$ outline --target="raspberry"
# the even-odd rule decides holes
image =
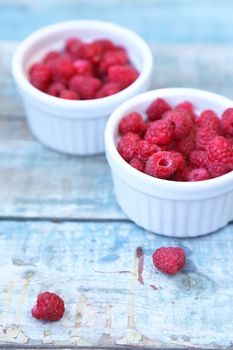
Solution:
[[[180,139],[186,136],[191,132],[193,125],[192,115],[188,111],[179,109],[168,112],[164,118],[170,120],[174,125],[175,126],[174,131],[174,135],[175,139]]]
[[[72,77],[70,81],[69,82],[69,87],[70,89],[75,91],[80,95],[82,99],[86,99],[86,100],[95,98],[97,92],[100,88],[101,86],[101,82],[99,79],[91,77],[81,76],[77,75],[73,77]]]
[[[176,158],[172,153],[166,151],[162,151],[154,154],[147,160],[145,169],[145,173],[151,176],[163,179],[168,179],[177,169],[179,165],[179,164]]]
[[[131,133],[129,133],[124,135],[118,140],[117,147],[118,151],[122,157],[124,159],[129,162],[130,161],[137,156],[138,152],[138,142],[140,139],[140,138],[137,134]]]
[[[144,171],[145,165],[143,161],[136,157],[132,159],[129,163],[131,166],[138,170],[142,172]]]
[[[218,135],[218,133],[213,128],[205,127],[199,127],[201,128],[197,128],[196,139],[196,148],[199,149],[206,150],[208,144],[214,137]]]
[[[224,175],[230,171],[229,167],[224,164],[221,164],[213,162],[208,162],[207,167],[208,170],[211,177],[214,178]]]
[[[166,145],[170,144],[173,140],[174,130],[174,124],[168,120],[157,120],[151,123],[150,123],[147,129],[145,136],[145,140],[151,143],[154,143],[160,145]]]
[[[209,162],[227,166],[231,171],[233,168],[233,147],[231,143],[226,139],[222,136],[215,136],[209,143],[207,149],[207,157]]]
[[[177,165],[177,171],[182,171],[185,167],[185,160],[182,154],[179,152],[175,150],[170,150],[170,152],[173,156],[176,161]]]
[[[101,59],[99,67],[100,71],[104,72],[108,72],[107,71],[110,66],[117,65],[123,65],[127,63],[128,61],[128,57],[125,51],[121,49],[114,51],[106,51],[103,55]]]
[[[115,50],[116,48],[115,46],[110,40],[106,39],[97,39],[99,40],[95,40],[94,43],[98,45],[100,48],[102,52],[109,50]]]
[[[161,148],[155,144],[152,144],[147,141],[143,140],[140,140],[138,143],[138,158],[143,161],[145,161],[153,154],[157,152],[161,151]]]
[[[127,87],[133,83],[137,78],[139,74],[135,68],[128,64],[124,65],[117,65],[111,66],[108,70],[108,77],[109,81],[117,83],[120,85],[121,89],[123,89]]]
[[[90,61],[82,59],[78,59],[73,62],[73,66],[75,70],[76,74],[81,75],[88,76],[92,76],[93,72],[92,66],[90,62]]]
[[[171,106],[163,99],[161,98],[157,98],[156,100],[152,102],[146,111],[147,116],[150,121],[154,121],[160,119],[164,113],[171,110]]]
[[[97,98],[101,98],[105,97],[110,96],[120,91],[121,90],[119,85],[116,83],[110,82],[105,84],[104,84],[101,89],[97,92],[96,97]]]
[[[142,117],[139,113],[135,112],[132,112],[122,118],[119,124],[119,131],[121,134],[125,134],[129,132],[131,132],[139,134],[143,134],[145,127],[144,121]]]
[[[60,98],[72,100],[79,100],[80,98],[80,96],[74,91],[66,89],[62,90],[60,94]]]
[[[182,248],[176,247],[161,247],[154,252],[152,257],[155,267],[162,272],[167,273],[165,274],[173,275],[177,274],[178,271],[182,270],[185,264],[186,260],[186,256],[185,252]]]
[[[183,170],[178,170],[171,176],[171,180],[175,181],[179,181],[186,182],[187,180],[187,176],[188,174],[193,168],[189,166],[185,165]]]
[[[175,110],[179,110],[180,109],[185,110],[194,114],[194,111],[192,103],[188,101],[183,101],[185,102],[182,102],[178,104],[175,106]]]
[[[50,64],[52,61],[60,56],[59,52],[55,51],[49,51],[51,52],[47,53],[43,60],[43,63],[46,64]]]
[[[198,126],[201,127],[205,127],[214,129],[217,132],[219,132],[220,128],[220,121],[216,113],[212,110],[206,110],[201,113],[200,117],[198,117],[196,121]]]
[[[71,38],[67,40],[65,46],[65,50],[72,55],[73,58],[78,58],[82,55],[83,49],[83,44],[80,39],[75,38]]]
[[[60,82],[54,82],[56,83],[52,83],[48,88],[46,92],[50,95],[56,97],[60,97],[60,95],[61,91],[62,91],[66,88],[64,84]]]
[[[52,81],[52,73],[49,67],[42,63],[35,63],[37,64],[33,64],[29,72],[30,81],[33,86],[42,91],[46,91],[46,90]]]
[[[71,78],[75,73],[75,69],[70,59],[67,57],[60,56],[52,61],[51,68],[53,73],[54,79],[55,80],[61,81],[65,81],[65,82]]]
[[[233,108],[229,108],[225,110],[221,117],[221,125],[223,130],[227,133],[231,135],[233,135]]]
[[[191,166],[195,168],[205,168],[207,164],[207,152],[202,150],[192,150],[189,156],[189,161]]]
[[[63,300],[57,295],[55,293],[45,292],[40,294],[39,294],[37,298],[37,304],[33,307],[32,312],[32,316],[37,319],[39,320],[52,321],[56,321],[60,320],[63,316],[65,309]]]
[[[83,51],[81,55],[83,57],[80,57],[89,60],[93,63],[96,64],[100,62],[102,52],[101,48],[99,44],[95,42],[91,42],[93,43],[83,44]]]
[[[190,170],[187,174],[187,181],[199,181],[206,180],[210,179],[210,176],[206,168],[197,168]]]

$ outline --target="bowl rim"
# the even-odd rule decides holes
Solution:
[[[163,98],[176,97],[180,97],[184,96],[183,100],[190,98],[198,97],[202,96],[208,100],[216,99],[227,108],[233,107],[233,101],[223,96],[207,91],[199,89],[174,87],[175,88],[168,88],[152,90],[133,97],[121,105],[112,113],[107,122],[105,129],[105,146],[107,158],[112,168],[124,182],[128,182],[130,186],[132,186],[150,195],[154,195],[164,197],[171,199],[188,199],[213,197],[220,193],[229,192],[229,185],[232,190],[233,188],[233,171],[221,176],[207,180],[192,182],[181,182],[161,179],[153,177],[139,171],[131,166],[122,158],[117,150],[114,140],[114,133],[116,133],[117,127],[121,118],[136,104],[144,103],[148,100],[152,100],[159,97]]]
[[[56,108],[60,108],[72,111],[78,110],[83,111],[94,109],[109,108],[128,98],[137,93],[146,81],[150,78],[153,67],[153,55],[147,43],[136,33],[129,29],[114,23],[104,21],[84,19],[85,20],[75,20],[59,22],[42,28],[34,32],[25,38],[18,46],[14,54],[12,62],[12,72],[15,80],[20,87],[27,95],[41,103],[53,107],[56,103]],[[87,100],[71,100],[61,99],[47,94],[34,87],[29,81],[23,70],[22,61],[24,56],[28,49],[43,37],[49,36],[60,31],[68,31],[76,28],[89,29],[90,27],[97,28],[106,29],[106,32],[117,32],[118,35],[126,36],[138,46],[138,50],[143,57],[144,67],[135,81],[127,88],[113,95],[97,99]],[[75,118],[80,118],[76,114]]]

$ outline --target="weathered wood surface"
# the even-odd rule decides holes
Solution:
[[[34,346],[38,345],[46,347],[46,343],[58,347],[64,345],[95,346],[140,345],[158,347],[180,347],[231,348],[233,340],[232,330],[233,312],[233,276],[232,261],[233,239],[233,224],[217,233],[199,239],[173,239],[155,235],[138,228],[130,223],[86,223],[16,222],[2,221],[0,227],[0,262],[1,272],[0,295],[0,342]],[[66,311],[64,318],[58,323],[41,323],[31,318],[30,310],[38,293],[45,290],[52,290],[58,293],[65,299]],[[151,254],[156,247],[177,244],[184,247],[187,253],[187,266],[183,272],[174,277],[169,277],[154,269],[151,259]],[[136,259],[135,252],[137,247],[141,247],[145,253]]]
[[[115,202],[110,171],[104,156],[85,158],[70,157],[53,152],[45,148],[32,138],[27,128],[23,111],[10,74],[10,62],[16,43],[6,43],[2,42],[0,46],[0,177],[0,217],[32,218],[83,219],[121,219],[126,218]],[[233,48],[229,46],[214,46],[158,45],[154,45],[153,49],[155,60],[155,69],[153,87],[186,86],[211,90],[233,98]]]

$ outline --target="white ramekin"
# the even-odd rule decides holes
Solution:
[[[24,40],[18,47],[13,58],[12,69],[14,78],[21,96],[30,128],[33,134],[44,144],[55,150],[71,154],[84,155],[98,154],[104,152],[104,129],[107,119],[116,107],[133,96],[146,91],[149,87],[151,79],[153,64],[153,60],[151,52],[147,44],[137,34],[123,27],[107,22],[87,20],[79,20],[59,23],[44,28],[34,33]],[[100,38],[111,39],[114,43],[125,46],[131,61],[140,73],[139,77],[132,85],[120,92],[112,96],[94,100],[80,101],[76,101],[61,99],[48,95],[40,91],[31,85],[28,79],[27,74],[28,69],[32,63],[39,60],[50,50],[60,50],[64,45],[64,41],[71,37],[79,37],[85,41],[89,41]]]
[[[155,233],[176,237],[192,237],[206,234],[214,231],[224,226],[233,219],[233,171],[220,177],[204,181],[196,182],[179,182],[157,179],[140,172],[132,167],[121,157],[116,148],[116,144],[118,136],[118,128],[119,122],[123,116],[132,111],[138,111],[143,114],[150,103],[155,99],[159,97],[165,98],[172,106],[187,99],[192,102],[198,114],[205,109],[213,109],[220,115],[227,107],[233,107],[233,101],[219,95],[205,91],[186,88],[167,88],[148,92],[132,98],[116,109],[110,117],[107,123],[105,131],[105,145],[107,158],[112,170],[114,184],[117,200],[122,209],[129,218],[140,226]]]

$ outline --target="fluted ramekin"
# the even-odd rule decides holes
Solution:
[[[233,171],[225,175],[213,179],[196,182],[180,182],[158,179],[147,175],[135,169],[131,166],[121,157],[116,148],[116,144],[118,137],[118,128],[119,122],[123,116],[132,111],[137,111],[143,114],[150,103],[156,98],[161,97],[165,99],[173,106],[180,102],[187,100],[192,102],[198,114],[205,109],[213,109],[219,116],[226,108],[233,107],[233,101],[229,99],[213,93],[200,90],[185,88],[170,88],[151,91],[130,99],[115,110],[109,119],[106,126],[105,133],[105,143],[107,159],[111,167],[113,176],[115,191],[118,203],[127,216],[137,224],[147,230],[163,235],[177,237],[193,237],[207,234],[216,230],[224,226],[233,219]]]
[[[133,32],[118,25],[106,22],[89,20],[79,20],[59,23],[49,26],[37,31],[24,40],[18,47],[13,58],[12,69],[14,78],[21,96],[30,128],[33,134],[44,144],[55,150],[70,154],[85,155],[97,154],[104,152],[104,127],[109,116],[117,106],[131,97],[145,91],[149,88],[152,73],[153,61],[151,52],[148,46],[143,39]],[[130,60],[140,73],[136,81],[127,88],[111,96],[95,100],[77,101],[61,99],[51,96],[40,91],[29,83],[27,71],[31,64],[41,59],[48,51],[61,49],[64,45],[64,41],[71,37],[78,37],[86,41],[102,38],[110,39],[115,43],[124,46],[127,50]]]

